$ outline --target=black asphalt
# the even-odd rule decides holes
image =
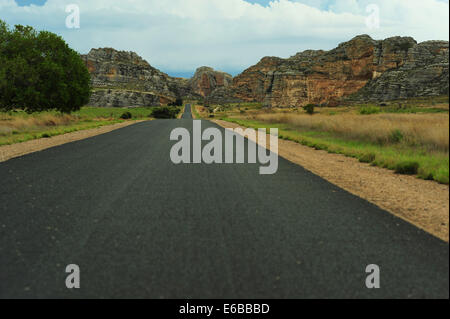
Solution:
[[[0,298],[291,298],[449,298],[449,245],[365,201],[350,194],[286,160],[280,159],[278,174],[259,176],[259,164],[208,165],[204,164],[173,165],[168,155],[174,142],[169,141],[170,131],[178,126],[192,129],[193,121],[188,119],[144,122],[102,135],[17,158],[0,164]],[[65,285],[65,266],[76,263],[81,268],[81,290],[68,290]],[[366,268],[370,264],[378,264],[381,270],[381,288],[373,290],[365,288]],[[203,127],[215,127],[213,123],[202,121]]]
[[[191,111],[191,105],[189,104],[188,103],[185,107],[184,112],[182,116],[182,119],[193,119]]]

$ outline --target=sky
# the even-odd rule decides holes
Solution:
[[[393,36],[412,36],[418,41],[449,39],[449,0],[127,0],[0,0],[0,18],[11,25],[19,24],[30,25],[40,30],[47,30],[60,34],[77,52],[86,53],[92,48],[111,47],[119,50],[134,51],[145,59],[153,66],[173,76],[190,77],[198,66],[208,66],[236,75],[266,56],[288,57],[307,49],[320,49],[329,50],[359,34],[368,34],[375,39],[382,39]],[[80,11],[80,28],[68,28],[65,21],[72,12],[66,13],[66,6],[76,4]]]

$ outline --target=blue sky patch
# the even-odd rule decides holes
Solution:
[[[28,6],[32,4],[40,6],[43,6],[46,2],[48,0],[15,0],[16,3],[20,6]]]

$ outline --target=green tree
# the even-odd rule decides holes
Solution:
[[[183,106],[183,99],[179,98],[177,98],[175,102],[170,103],[169,106]]]
[[[315,105],[313,104],[309,104],[303,107],[304,109],[307,113],[307,114],[312,115],[315,113]]]
[[[6,110],[17,109],[23,109],[28,112],[32,112],[55,109],[62,112],[67,113],[78,110],[88,102],[90,94],[90,75],[78,53],[70,48],[61,37],[46,31],[37,32],[32,27],[17,25],[13,30],[9,29],[5,23],[0,21],[0,109]]]

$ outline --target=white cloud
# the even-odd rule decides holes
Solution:
[[[289,1],[285,0],[273,1],[265,7],[240,0],[131,0],[127,1],[111,0],[48,0],[44,6],[18,7],[14,0],[0,0],[0,18],[11,24],[28,24],[41,29],[47,29],[63,36],[74,49],[85,53],[92,47],[113,47],[118,49],[134,51],[146,58],[151,64],[167,72],[192,70],[201,65],[209,65],[219,69],[232,71],[241,70],[255,63],[263,56],[272,55],[287,57],[305,49],[330,49],[358,34],[367,33],[378,39],[398,35],[410,35],[421,41],[432,39],[449,39],[449,25],[448,2],[433,0],[361,0],[318,1],[306,0]],[[65,5],[78,2],[81,10],[81,28],[77,30],[65,29]],[[369,30],[365,24],[365,8],[370,3],[376,3],[380,6],[381,29]]]

